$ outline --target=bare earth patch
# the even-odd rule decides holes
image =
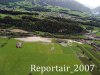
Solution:
[[[29,37],[21,38],[16,38],[14,39],[26,42],[49,42],[50,44],[51,40],[50,38],[46,38],[34,36],[33,37]]]
[[[29,32],[21,29],[13,29],[9,31],[17,33],[19,32],[22,33],[27,33]]]
[[[17,40],[25,42],[42,42],[51,43],[52,42],[52,38],[48,38],[37,36],[33,36],[31,37],[18,38],[14,38]],[[68,45],[69,44],[70,44],[74,42],[81,44],[83,43],[75,41],[74,40],[66,39]],[[62,43],[63,43],[63,42],[62,41]]]

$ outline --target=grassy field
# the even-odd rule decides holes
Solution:
[[[81,59],[84,64],[89,64],[94,63],[96,65],[94,69],[91,73],[94,75],[99,75],[100,73],[99,66],[100,68],[100,55],[98,51],[97,53],[94,49],[94,48],[87,44],[88,45],[85,44],[79,47],[82,47],[80,48],[83,52],[84,50],[84,55],[85,55],[89,58],[82,58],[84,57],[80,58],[80,61]],[[91,59],[90,61],[88,60]]]
[[[96,35],[99,36],[100,36],[100,32],[97,32]]]
[[[59,73],[55,72],[46,72],[42,75],[90,75],[90,73],[88,72],[81,72],[69,73],[74,70],[75,66],[74,68],[73,65],[78,64],[78,65],[82,64],[78,57],[76,56],[76,52],[80,51],[79,50],[75,45],[66,47],[64,47],[58,44],[52,44],[38,43],[40,42],[34,43],[36,42],[32,43],[24,43],[22,48],[18,49],[18,47],[17,49],[15,45],[17,41],[18,40],[10,39],[11,40],[4,39],[0,39],[0,45],[4,44],[4,45],[3,47],[0,47],[0,75],[29,75],[30,71],[31,67],[30,69],[31,64],[47,66],[60,65],[58,66],[65,65],[63,64],[73,67],[68,71],[70,72],[63,72]],[[33,75],[41,75],[41,73],[39,72],[33,72]],[[52,52],[51,52],[50,48],[54,46],[55,48],[56,49]],[[7,43],[5,44],[3,43]]]
[[[96,36],[100,36],[100,28],[98,27],[94,27],[94,30],[92,31],[96,31],[95,35],[96,33]]]

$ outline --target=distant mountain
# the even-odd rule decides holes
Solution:
[[[96,8],[92,10],[94,14],[100,14],[100,6],[98,7],[96,7]]]

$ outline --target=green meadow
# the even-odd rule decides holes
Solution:
[[[23,44],[22,48],[16,48],[16,42],[18,42],[17,40],[11,39],[0,39],[0,47],[1,45],[0,50],[0,75],[31,75],[29,74],[30,72],[31,66],[32,64],[42,66],[52,66],[56,65],[61,66],[66,65],[71,67],[71,69],[67,72],[45,72],[42,74],[39,72],[32,72],[32,75],[92,75],[88,72],[84,72],[83,70],[83,72],[77,71],[79,72],[74,72],[75,67],[73,65],[77,64],[78,65],[82,64],[82,63],[79,59],[76,54],[80,51],[79,48],[76,47],[76,44],[73,44],[73,46],[70,46],[64,47],[59,44],[54,44],[50,43],[52,44],[37,42],[31,43],[27,43],[23,42]],[[54,51],[51,51],[51,48],[54,47]],[[73,72],[75,73],[72,73]]]
[[[98,36],[100,36],[100,31],[95,34]]]

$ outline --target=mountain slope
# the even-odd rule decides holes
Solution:
[[[32,3],[33,4],[39,4],[44,6],[45,5],[59,6],[61,7],[68,8],[72,10],[75,10],[83,12],[91,12],[90,9],[81,4],[74,0],[24,0],[24,1],[28,1]],[[13,2],[17,1],[21,1],[23,0],[0,0],[0,4],[1,3]]]
[[[43,3],[43,2],[48,4],[51,5],[55,6],[59,6],[71,9],[71,10],[75,10],[85,12],[90,12],[90,9],[79,3],[74,0],[40,0],[41,3]]]
[[[96,14],[100,14],[100,6],[94,9],[93,10],[94,13]]]
[[[5,3],[12,2],[21,1],[23,0],[0,0],[0,3]]]

